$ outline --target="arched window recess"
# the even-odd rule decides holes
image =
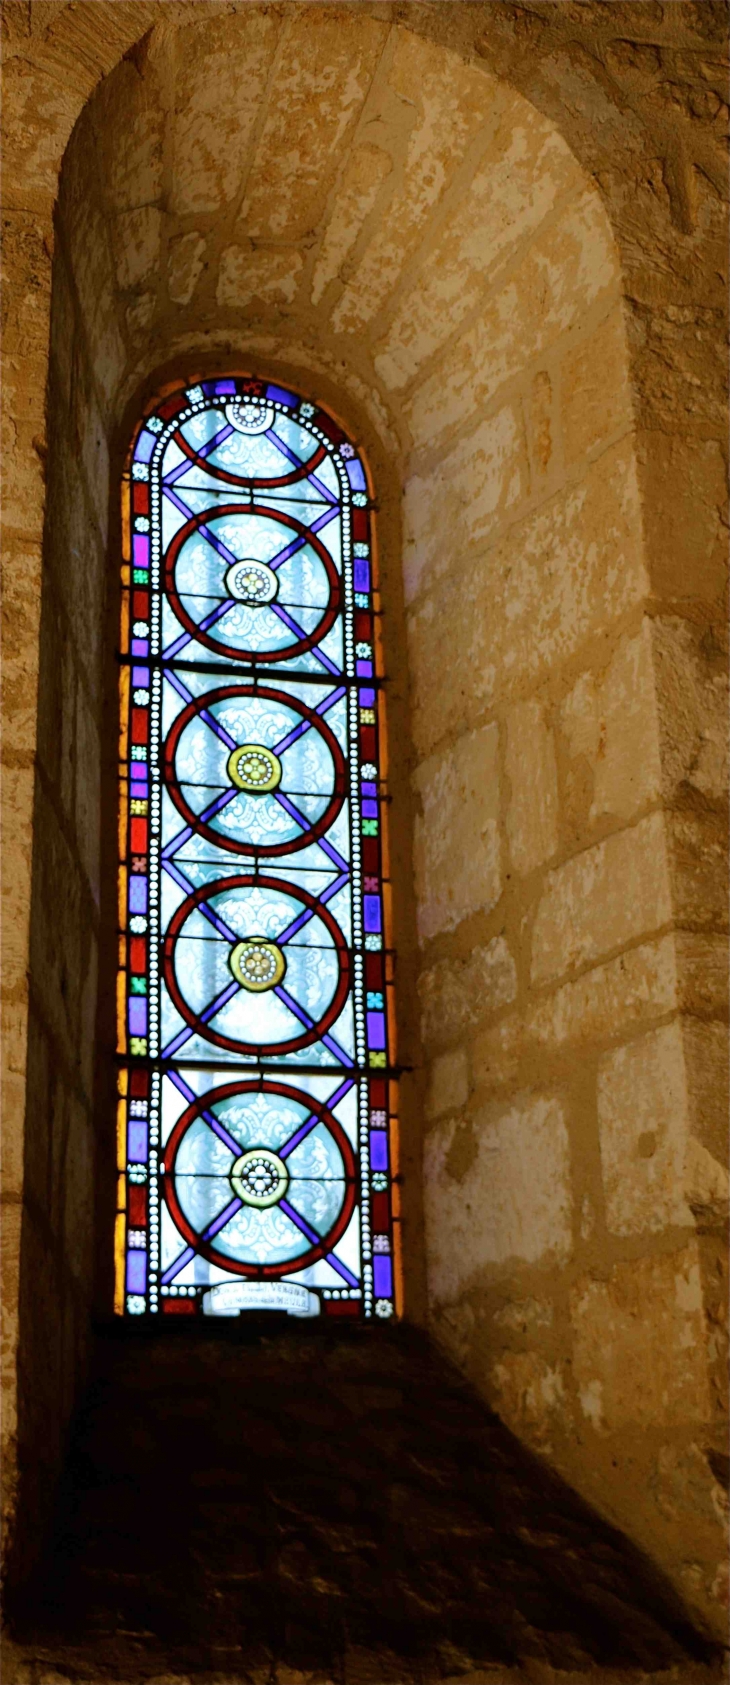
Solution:
[[[364,460],[329,412],[272,383],[228,376],[165,390],[138,425],[123,478],[120,721],[117,1199],[115,1311],[130,1316],[222,1316],[276,1310],[311,1318],[389,1318],[399,1310],[399,1224],[394,1220],[392,1175],[397,1168],[397,1118],[384,776],[385,740],[372,499]]]

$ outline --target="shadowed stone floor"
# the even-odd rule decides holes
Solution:
[[[209,1336],[175,1328],[167,1339],[126,1332],[99,1335],[95,1371],[77,1431],[54,1539],[37,1581],[12,1611],[7,1682],[208,1680],[223,1685],[296,1685],[305,1676],[339,1685],[386,1685],[462,1678],[551,1680],[566,1671],[582,1678],[644,1677],[661,1669],[678,1682],[721,1677],[717,1660],[688,1623],[668,1586],[624,1538],[596,1517],[569,1488],[526,1452],[419,1333],[405,1329],[353,1331],[335,1341],[313,1330],[259,1332],[230,1324]]]

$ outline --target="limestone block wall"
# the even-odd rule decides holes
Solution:
[[[24,1397],[21,1462],[43,1445],[48,1488],[82,1365],[91,1287],[92,1206],[103,1214],[103,1094],[91,1128],[95,955],[106,878],[98,863],[105,704],[113,639],[115,476],[139,394],[184,367],[272,368],[342,410],[368,446],[380,492],[391,694],[403,1057],[413,1067],[407,1187],[410,1301],[505,1418],[664,1563],[703,1619],[717,1622],[722,1399],[723,1032],[722,387],[713,358],[723,304],[716,277],[724,261],[716,83],[726,30],[717,7],[574,7],[168,4],[30,4],[7,20],[10,212],[6,399],[14,400],[7,505],[10,561],[7,800],[14,801],[13,950],[4,971],[11,1024],[5,1383]],[[428,1310],[420,1293],[422,1124]],[[42,1350],[49,1380],[34,1393]]]
[[[537,465],[531,451],[546,383],[539,368],[521,381],[525,429],[499,463],[502,487],[520,488],[483,543],[477,507],[461,503],[459,546],[450,547],[460,483],[447,458],[426,517],[434,561],[418,574],[409,614],[420,805],[416,826],[418,914],[424,954],[420,983],[423,1046],[430,1069],[424,1175],[430,1314],[442,1340],[514,1429],[551,1457],[599,1502],[611,1491],[650,1549],[674,1557],[677,1573],[694,1592],[701,1573],[686,1557],[686,1526],[711,1557],[723,1497],[713,1475],[722,1453],[722,1338],[717,1319],[727,1182],[724,1110],[721,943],[673,905],[656,676],[664,646],[647,611],[640,506],[630,440],[620,434],[620,409],[608,404],[603,439],[592,419],[583,456],[572,412],[572,374],[581,355],[570,342],[550,362],[551,430]],[[616,330],[611,324],[586,328],[585,366],[596,365],[591,340]],[[707,1050],[707,1082],[699,1101],[695,1043]],[[416,560],[424,501],[413,502]],[[711,1590],[723,1589],[717,1560]]]

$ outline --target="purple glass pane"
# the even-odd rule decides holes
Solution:
[[[235,382],[231,379],[215,381],[213,390],[216,395],[235,395],[236,388]]]
[[[385,1033],[385,1019],[384,1014],[377,1012],[367,1012],[366,1016],[367,1022],[367,1038],[369,1047],[380,1050],[384,1049],[386,1044]]]
[[[129,881],[129,908],[131,913],[145,914],[147,910],[148,898],[148,887],[147,878],[140,875],[131,875]]]
[[[150,545],[148,536],[141,534],[135,534],[133,540],[133,562],[135,567],[140,567],[147,568],[149,565],[149,553]]]
[[[371,688],[360,688],[359,693],[359,702],[361,707],[373,707],[375,700],[375,690]]]
[[[128,1155],[131,1162],[146,1162],[148,1154],[148,1124],[146,1119],[129,1119],[128,1126]]]
[[[362,805],[362,816],[369,818],[377,818],[378,814],[378,805],[377,801],[369,800],[363,800]]]
[[[388,1298],[392,1296],[392,1275],[391,1260],[388,1255],[376,1254],[373,1259],[373,1270],[374,1290],[376,1297],[384,1297]]]
[[[147,1256],[144,1251],[135,1249],[128,1252],[126,1268],[126,1283],[128,1292],[144,1294],[146,1286]]]
[[[266,394],[268,398],[286,405],[290,407],[294,407],[298,404],[298,400],[296,396],[287,390],[274,385],[267,385]]]
[[[150,459],[156,443],[156,436],[146,430],[143,430],[137,442],[134,453],[135,460],[147,463]]]
[[[363,796],[368,797],[373,797],[377,796],[377,786],[375,782],[371,781],[362,781],[361,788]]]
[[[147,667],[134,666],[132,670],[132,684],[134,688],[138,687],[147,688],[149,684],[150,675]]]
[[[346,462],[346,471],[351,487],[355,490],[366,490],[367,486],[364,471],[361,462],[356,458],[352,458]]]
[[[381,929],[381,907],[379,895],[364,895],[364,928],[367,933],[379,933]]]
[[[359,678],[363,678],[372,677],[373,673],[373,666],[370,661],[362,660],[356,660],[356,673]]]
[[[383,1130],[370,1131],[370,1163],[372,1171],[386,1171],[388,1167],[388,1153],[387,1132]]]
[[[369,593],[370,589],[370,567],[368,559],[355,559],[353,572],[354,578],[354,589],[359,592]]]
[[[146,763],[132,762],[130,768],[132,780],[137,784],[142,783],[146,786],[147,782],[147,767]],[[138,795],[140,791],[136,790],[134,794]]]
[[[138,657],[147,658],[149,654],[149,642],[145,639],[132,638],[131,643],[131,652],[133,657]]]
[[[134,996],[128,1000],[128,1016],[130,1035],[145,1036],[147,1032],[147,1001],[145,997]]]

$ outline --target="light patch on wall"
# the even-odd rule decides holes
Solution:
[[[570,1298],[574,1336],[573,1371],[579,1394],[599,1384],[602,1390],[601,1432],[613,1433],[631,1425],[643,1429],[707,1421],[710,1410],[698,1245],[695,1241],[675,1254],[644,1257],[615,1265],[606,1281],[585,1277],[574,1285]]]
[[[467,914],[494,906],[501,893],[499,830],[498,728],[493,724],[465,736],[450,750],[432,757],[420,766],[414,780],[424,810],[416,822],[415,865],[419,904],[418,921],[421,940],[427,940],[443,930],[453,929]]]
[[[505,1108],[490,1106],[478,1111],[471,1121],[472,1154],[460,1153],[465,1162],[464,1174],[458,1182],[448,1173],[458,1127],[453,1121],[436,1127],[425,1141],[424,1186],[430,1290],[433,1304],[452,1303],[484,1266],[502,1266],[514,1260],[529,1263],[566,1261],[571,1249],[570,1148],[565,1116],[557,1098],[526,1095]]]
[[[598,1066],[598,1114],[607,1221],[612,1233],[623,1235],[659,1230],[670,1224],[692,1225],[692,1214],[683,1195],[684,1166],[687,1136],[686,1085],[681,1030],[678,1022],[660,1028],[607,1055]]]

